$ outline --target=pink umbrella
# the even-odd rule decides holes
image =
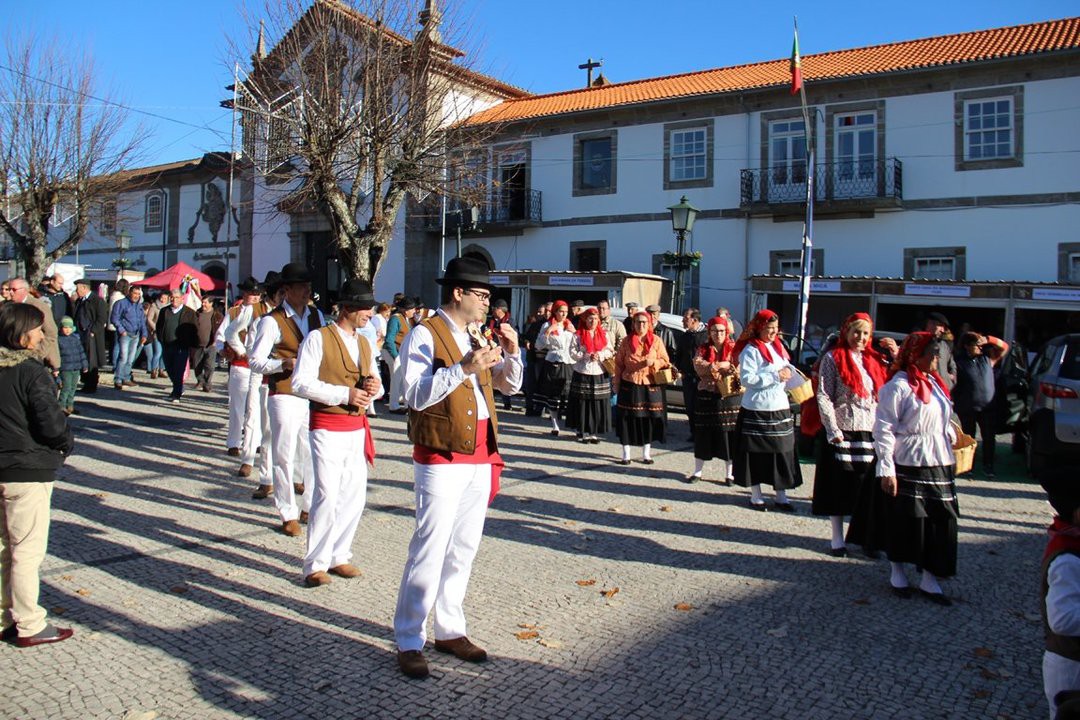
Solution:
[[[195,269],[183,262],[179,262],[153,276],[132,283],[132,285],[158,288],[169,290],[181,287],[185,281],[197,280],[200,290],[207,291],[217,289],[219,285],[213,278]]]

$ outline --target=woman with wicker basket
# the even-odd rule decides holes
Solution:
[[[578,331],[573,337],[570,348],[570,357],[574,361],[567,413],[567,427],[577,430],[577,441],[585,443],[599,443],[598,435],[606,434],[611,428],[611,380],[603,365],[614,357],[613,339],[608,337],[600,323],[597,308],[589,307],[579,316]]]
[[[831,554],[839,558],[847,555],[843,527],[844,515],[853,516],[848,539],[861,545],[870,554],[882,547],[873,509],[883,507],[885,500],[876,480],[872,433],[879,392],[886,380],[887,369],[884,359],[872,346],[872,321],[867,313],[856,313],[847,318],[841,327],[836,347],[822,356],[818,372],[818,391],[816,395],[825,441],[821,444],[815,475],[812,508],[813,515],[830,517],[832,529]]]
[[[665,434],[665,405],[659,375],[671,372],[671,363],[663,342],[653,333],[651,316],[646,312],[639,312],[632,316],[631,332],[620,346],[615,358],[615,374],[612,380],[612,389],[617,395],[617,432],[622,448],[622,457],[617,463],[629,465],[632,445],[642,447],[642,463],[649,465],[655,463],[651,456],[651,444],[655,441],[663,442]]]
[[[536,399],[536,404],[548,410],[552,425],[551,435],[558,436],[560,431],[559,420],[566,410],[572,373],[572,359],[570,355],[570,346],[575,334],[574,325],[568,320],[569,308],[565,301],[560,300],[553,303],[548,321],[540,329],[535,346],[537,351],[545,353]]]
[[[891,566],[890,585],[895,595],[904,598],[912,596],[904,565],[911,562],[923,571],[919,591],[924,598],[946,607],[952,603],[942,592],[938,578],[953,576],[956,572],[958,503],[955,491],[953,446],[956,436],[950,421],[952,410],[949,392],[937,370],[939,355],[938,342],[929,332],[914,332],[906,338],[894,363],[890,380],[882,387],[873,430],[874,446],[878,464],[876,472],[884,492],[889,495],[886,550]]]
[[[786,386],[797,372],[790,363],[789,355],[779,338],[779,318],[775,312],[765,309],[756,314],[735,344],[734,352],[738,360],[740,382],[745,390],[741,398],[740,409],[735,431],[737,435],[734,482],[738,485],[751,488],[750,508],[761,511],[767,510],[761,488],[762,483],[770,483],[775,491],[774,509],[783,512],[795,512],[785,492],[802,484],[801,473],[796,463],[795,452],[794,426]]]
[[[731,486],[734,476],[733,463],[735,438],[734,432],[739,412],[742,389],[738,377],[737,358],[734,353],[733,326],[729,318],[719,316],[710,319],[707,325],[708,342],[698,350],[693,360],[693,365],[698,381],[695,408],[695,425],[694,446],[695,468],[693,473],[687,477],[686,482],[694,483],[701,479],[705,464],[710,459],[723,459],[726,465],[725,484]]]

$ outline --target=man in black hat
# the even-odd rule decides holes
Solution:
[[[104,300],[92,291],[90,280],[81,277],[75,284],[74,320],[88,358],[88,371],[82,375],[82,392],[87,393],[96,393],[99,381],[99,368],[106,363],[105,327],[109,316],[108,307]]]
[[[444,276],[437,281],[442,287],[441,305],[436,315],[415,328],[406,338],[401,352],[406,400],[410,409],[409,437],[413,444],[416,503],[416,525],[400,587],[394,622],[399,668],[407,677],[426,678],[429,669],[422,652],[426,641],[426,619],[437,604],[434,626],[435,649],[474,663],[486,660],[487,653],[467,638],[463,602],[472,564],[482,536],[486,507],[496,492],[502,463],[497,447],[497,417],[493,389],[511,395],[520,388],[523,372],[516,331],[506,323],[500,326],[495,347],[474,337],[481,332],[492,290],[486,264],[466,257],[449,261]]]
[[[311,495],[304,492],[311,484],[313,473],[311,465],[307,400],[292,393],[291,380],[300,344],[307,336],[325,325],[321,312],[309,303],[311,296],[311,280],[307,267],[300,263],[289,263],[282,268],[280,281],[284,295],[284,301],[259,322],[253,347],[249,355],[249,363],[252,370],[267,376],[269,388],[268,408],[272,441],[274,502],[282,521],[281,532],[289,536],[300,536],[300,521],[306,521]],[[294,469],[298,471],[303,481],[293,486]],[[302,510],[297,503],[296,494],[302,495]]]
[[[956,383],[957,377],[957,368],[955,359],[953,355],[953,349],[954,337],[947,319],[941,312],[930,312],[927,317],[925,330],[941,341],[938,343],[939,353],[938,370],[947,388],[951,392]]]
[[[292,380],[293,393],[310,401],[310,442],[315,484],[311,504],[303,572],[306,586],[313,587],[329,584],[331,574],[345,578],[357,578],[362,572],[351,563],[353,539],[365,505],[367,481],[367,465],[374,461],[374,446],[366,413],[381,391],[375,344],[360,331],[369,323],[376,303],[369,284],[363,280],[351,279],[341,288],[338,300],[339,311],[335,323],[309,334],[300,347]]]
[[[246,478],[252,475],[256,458],[258,458],[258,485],[253,494],[253,499],[263,499],[272,495],[272,434],[270,428],[268,404],[269,388],[260,373],[251,371],[249,375],[246,405],[243,410],[241,462],[237,475]],[[250,313],[241,313],[237,323],[230,325],[226,332],[226,343],[250,371],[249,358],[253,348],[258,324],[279,304],[282,298],[280,275],[277,271],[268,271],[261,285],[262,299],[252,306]]]
[[[577,328],[579,320],[586,307],[584,300],[580,299],[575,299],[570,306],[570,315],[569,319],[576,329]]]
[[[402,414],[406,412],[402,404],[402,381],[400,369],[400,349],[406,335],[413,327],[412,321],[417,311],[417,303],[414,298],[403,296],[398,302],[388,322],[384,344],[382,349],[383,359],[391,370],[391,379],[389,391],[389,407],[391,412]]]
[[[238,284],[237,288],[241,293],[241,301],[226,311],[226,318],[219,328],[220,341],[217,350],[229,363],[229,377],[227,385],[229,409],[226,446],[229,456],[239,457],[243,438],[244,420],[248,399],[250,380],[250,373],[244,341],[253,320],[262,315],[262,288],[254,277],[249,277]]]

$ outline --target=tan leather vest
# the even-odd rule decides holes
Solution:
[[[270,314],[279,327],[281,338],[274,347],[273,357],[280,360],[293,359],[297,357],[300,344],[307,335],[302,333],[294,318],[290,317],[286,314],[284,303],[275,308]],[[270,393],[275,394],[292,394],[291,381],[292,370],[269,374]],[[312,307],[308,311],[308,332],[314,332],[320,328],[318,310]]]
[[[359,368],[353,361],[350,353],[337,331],[330,325],[317,330],[322,336],[323,355],[319,371],[319,379],[331,385],[360,388],[365,378],[365,372],[371,365],[371,354],[368,342],[357,333],[360,359]],[[336,414],[359,415],[363,413],[358,406],[348,405],[329,406],[312,400],[309,405],[312,411]]]
[[[399,352],[404,339],[408,332],[412,329],[412,325],[404,313],[395,313],[399,318],[399,329],[395,337],[394,343]]]
[[[409,410],[408,435],[411,442],[439,451],[472,454],[476,448],[477,409],[472,378],[467,379],[440,402],[422,411]],[[463,357],[449,327],[443,318],[438,315],[422,322],[434,336],[434,356],[432,372],[459,363]],[[483,396],[487,404],[493,437],[497,439],[497,428],[498,424],[490,369],[477,374]],[[496,446],[490,446],[489,450],[494,453]]]
[[[266,312],[264,303],[260,302],[252,306],[252,311],[251,319],[246,329],[239,331],[238,337],[242,345],[245,343],[249,331],[254,325],[256,320]],[[227,314],[230,322],[235,322],[244,307],[243,305],[239,305],[229,308]]]

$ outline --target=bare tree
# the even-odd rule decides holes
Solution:
[[[461,149],[479,146],[498,129],[493,123],[480,128],[465,127],[461,122],[477,110],[525,93],[472,70],[462,60],[462,53],[442,41],[447,24],[431,0],[423,4],[407,0],[268,0],[265,25],[277,42],[267,53],[264,26],[260,21],[251,74],[236,87],[246,153],[259,170],[276,178],[285,196],[276,206],[287,211],[313,207],[327,217],[338,258],[349,275],[373,281],[386,254],[396,218],[408,194],[418,197],[479,191],[476,183],[463,180],[469,166]],[[420,30],[410,39],[407,30],[418,26]]]
[[[29,38],[7,41],[4,67],[0,74],[0,180],[0,229],[9,235],[19,257],[25,262],[27,280],[33,285],[40,281],[48,265],[64,256],[83,239],[92,221],[115,210],[115,195],[125,182],[122,169],[132,164],[147,135],[143,129],[126,126],[128,111],[120,104],[96,93],[93,62],[58,43],[45,43]]]

